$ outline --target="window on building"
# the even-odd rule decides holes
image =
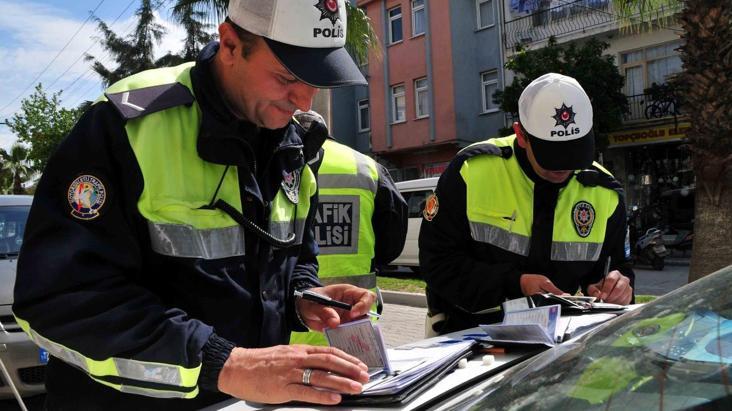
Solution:
[[[416,117],[419,118],[428,117],[430,113],[429,102],[429,92],[428,83],[426,78],[421,78],[414,81],[415,95],[415,107]]]
[[[425,33],[425,7],[424,0],[412,0],[412,35],[415,36]]]
[[[359,127],[358,131],[360,132],[369,131],[370,127],[369,100],[368,99],[358,101],[358,121]]]
[[[493,95],[498,88],[497,70],[492,70],[481,73],[482,106],[483,113],[497,111],[499,108],[497,104],[493,102]]]
[[[394,86],[391,88],[392,100],[392,123],[402,122],[406,120],[405,109],[406,109],[406,105],[405,88],[403,84],[401,85]]]
[[[675,49],[680,46],[680,42],[671,42],[663,44],[632,51],[621,53],[621,68],[626,78],[625,91],[628,96],[643,94],[645,89],[652,86],[655,83],[659,85],[666,83],[669,76],[682,71],[682,63],[678,53]]]
[[[495,14],[494,9],[493,0],[476,0],[477,20],[477,25],[478,29],[490,27],[495,24]]]
[[[403,37],[402,30],[402,18],[401,7],[396,7],[388,11],[389,19],[389,43],[391,44],[402,41]]]

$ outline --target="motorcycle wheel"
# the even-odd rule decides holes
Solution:
[[[665,263],[664,258],[659,256],[655,256],[652,260],[651,264],[653,269],[659,271],[663,270]]]

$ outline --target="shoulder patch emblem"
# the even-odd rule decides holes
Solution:
[[[97,177],[90,175],[81,175],[71,182],[67,192],[67,198],[68,202],[71,207],[71,215],[76,218],[82,220],[92,220],[99,216],[100,211],[105,202],[107,193],[104,185]]]
[[[281,183],[281,186],[284,192],[287,197],[293,204],[297,204],[299,201],[300,172],[301,170],[295,170],[291,172],[283,175],[283,179]]]
[[[423,212],[423,216],[425,220],[430,221],[437,215],[439,208],[439,202],[436,193],[433,193],[427,198]]]
[[[581,201],[574,205],[572,213],[572,217],[577,234],[581,237],[584,238],[588,237],[591,231],[595,218],[595,211],[593,206],[589,202]]]

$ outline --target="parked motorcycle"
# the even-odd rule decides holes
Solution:
[[[664,243],[663,234],[660,228],[655,227],[649,228],[641,235],[639,235],[643,230],[637,227],[636,222],[639,212],[639,206],[633,206],[628,217],[628,223],[630,238],[630,243],[632,247],[634,262],[649,265],[655,270],[663,270],[665,263],[665,257],[670,254]]]
[[[665,226],[662,232],[663,239],[665,246],[670,250],[677,250],[681,252],[684,257],[688,251],[692,249],[694,235],[693,230],[688,229],[676,228],[669,226]]]

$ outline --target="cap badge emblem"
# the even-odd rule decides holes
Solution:
[[[320,20],[329,19],[334,26],[339,19],[338,0],[318,0],[318,3],[314,5],[321,13]]]
[[[560,108],[555,108],[555,115],[551,117],[553,117],[556,122],[555,127],[560,125],[567,129],[570,124],[576,124],[574,119],[576,114],[573,110],[573,106],[568,107],[563,103]]]
[[[583,238],[589,237],[595,218],[595,211],[593,206],[589,202],[583,201],[579,201],[573,206],[572,216],[575,228],[578,235]]]

